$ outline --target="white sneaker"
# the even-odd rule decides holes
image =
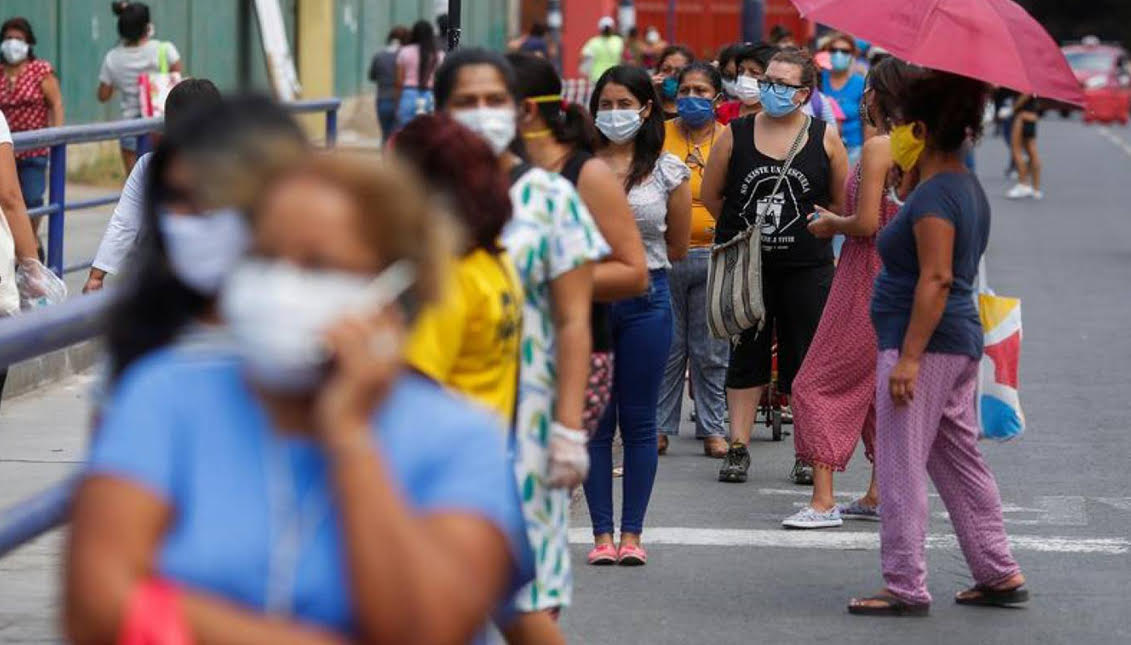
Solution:
[[[1043,192],[1039,190],[1034,190],[1032,193],[1031,197],[1035,200],[1042,200],[1044,196]]]
[[[838,527],[843,525],[843,520],[837,507],[824,512],[818,511],[811,507],[807,507],[782,521],[782,525],[787,528],[800,529],[812,529]]]
[[[1026,184],[1018,183],[1005,194],[1006,198],[1011,199],[1019,199],[1032,197],[1035,195],[1032,187]]]

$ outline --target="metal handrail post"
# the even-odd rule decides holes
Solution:
[[[47,259],[49,268],[59,276],[63,277],[64,263],[65,191],[66,181],[66,143],[58,143],[50,147],[50,167],[49,200],[52,205],[58,205],[57,209],[48,216],[48,238]]]
[[[336,143],[338,127],[338,109],[335,107],[326,110],[326,122],[325,126],[326,132],[326,141],[327,147],[334,147]]]

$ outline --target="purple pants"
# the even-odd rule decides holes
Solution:
[[[877,369],[877,427],[875,468],[882,509],[881,544],[882,568],[887,590],[908,603],[928,603],[932,600],[926,586],[925,540],[929,521],[927,479],[929,475],[945,505],[965,558],[977,584],[996,585],[1019,572],[1019,565],[1013,560],[1003,522],[1000,496],[995,480],[976,446],[979,436],[974,409],[978,362],[966,356],[928,353],[923,356],[912,404],[896,407],[890,398],[889,377],[900,355],[890,349],[879,353]]]

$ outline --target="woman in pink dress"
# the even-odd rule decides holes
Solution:
[[[866,496],[850,504],[836,505],[832,473],[844,471],[862,437],[866,456],[872,462],[875,431],[875,382],[877,343],[869,312],[873,283],[882,266],[875,244],[876,233],[894,217],[898,209],[894,186],[905,183],[894,166],[887,134],[893,107],[914,73],[909,65],[890,57],[874,67],[870,73],[861,111],[879,132],[864,144],[861,159],[847,183],[848,212],[843,217],[821,208],[810,217],[809,230],[821,238],[843,233],[847,236],[817,332],[794,383],[795,450],[799,462],[813,469],[813,493],[810,505],[782,521],[785,527],[803,529],[842,526],[843,518],[879,520],[878,497],[874,476]]]

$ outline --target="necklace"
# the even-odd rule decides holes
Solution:
[[[692,132],[681,123],[680,126],[681,135],[683,135],[686,151],[684,162],[693,170],[702,177],[705,169],[707,159],[702,150],[702,146],[706,141],[702,141],[695,143],[692,138]],[[708,149],[712,148],[714,143],[717,132],[717,127],[713,124],[711,129],[710,138]]]

